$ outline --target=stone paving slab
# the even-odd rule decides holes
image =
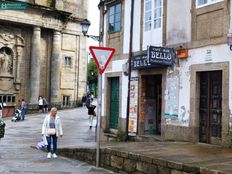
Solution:
[[[43,120],[47,113],[43,114],[39,113],[37,114],[26,115],[25,121],[11,122],[10,119],[12,118],[4,118],[6,125],[5,137],[0,140],[0,173],[3,174],[89,174],[87,173],[96,174],[109,174],[114,172],[101,168],[97,168],[82,161],[74,160],[59,156],[57,159],[46,159],[47,153],[36,149],[35,146],[41,139],[41,132]],[[64,133],[64,137],[58,140],[58,148],[65,147],[70,147],[74,146],[77,147],[81,146],[90,147],[95,147],[95,129],[89,130],[88,123],[87,109],[78,108],[76,109],[58,111],[58,114],[61,116],[63,125]]]

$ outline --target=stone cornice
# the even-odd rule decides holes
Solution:
[[[66,27],[68,23],[73,23],[77,25],[79,25],[84,19],[85,18],[81,18],[73,16],[72,17],[72,13],[60,10],[58,10],[54,8],[36,4],[28,3],[28,9],[24,11],[18,10],[4,10],[0,11],[0,20],[7,21],[9,21],[22,24],[39,26],[39,27],[52,29],[59,30],[71,30],[67,28]],[[11,1],[16,1],[21,2],[18,0],[13,0]]]

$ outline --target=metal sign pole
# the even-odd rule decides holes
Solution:
[[[99,167],[100,155],[100,132],[101,116],[101,108],[102,92],[102,75],[103,74],[99,73],[98,78],[98,102],[97,113],[98,111],[97,118],[97,141],[96,156],[96,167]]]

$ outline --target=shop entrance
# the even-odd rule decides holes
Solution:
[[[199,73],[200,79],[200,93],[199,120],[199,141],[202,142],[207,143],[211,143],[216,139],[221,138],[222,116],[222,71],[211,71],[207,72],[203,72]]]
[[[162,75],[144,75],[143,77],[142,75],[141,103],[141,115],[145,116],[141,118],[140,122],[144,123],[143,128],[144,126],[144,130],[142,132],[146,135],[152,135],[156,134],[160,135],[161,133],[161,112],[162,92],[161,86],[162,82]]]

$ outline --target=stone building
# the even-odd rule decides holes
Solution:
[[[128,133],[139,138],[148,138],[209,143],[212,144],[225,144],[228,139],[228,135],[231,129],[231,98],[230,87],[232,83],[231,76],[231,55],[232,53],[227,44],[227,35],[232,23],[231,20],[231,3],[227,0],[134,0],[102,0],[100,3],[102,11],[101,21],[104,41],[103,45],[107,47],[114,47],[116,52],[110,64],[103,75],[102,118],[103,131],[114,133],[120,130]],[[128,83],[128,70],[127,66],[129,57],[131,58],[131,72],[130,83]],[[130,102],[128,111],[127,109],[127,102],[128,90]]]
[[[87,18],[87,13],[88,1],[74,0],[26,0],[16,1],[7,2],[1,1],[0,20],[0,98],[6,105],[5,111],[4,115],[11,115],[13,111],[13,107],[18,105],[18,100],[25,99],[28,104],[38,104],[38,96],[43,96],[51,103],[58,103],[61,105],[70,105],[71,102],[76,101],[81,98],[86,88],[86,40],[82,34],[80,22]],[[19,6],[25,7],[22,9],[18,9]]]

